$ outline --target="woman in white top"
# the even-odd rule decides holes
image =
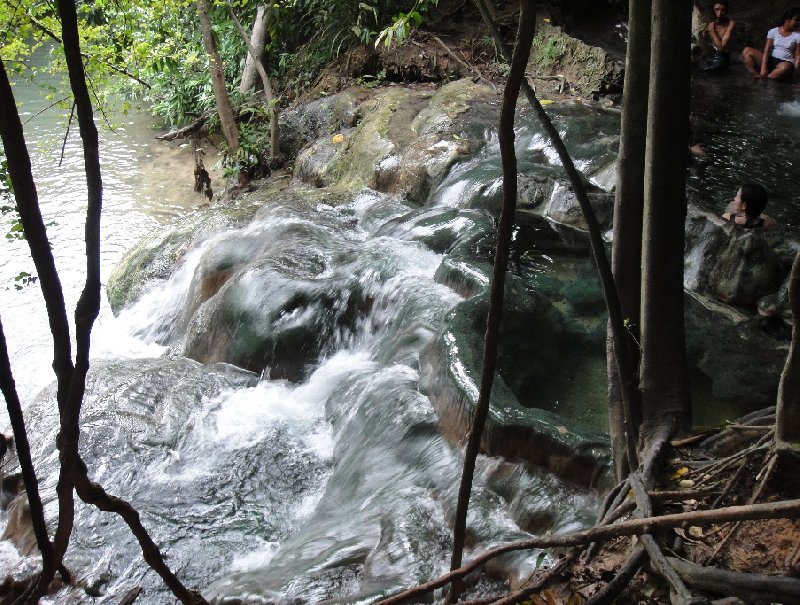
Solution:
[[[758,77],[767,77],[773,79],[790,79],[795,70],[800,70],[800,33],[795,31],[800,15],[800,8],[794,7],[784,13],[778,26],[768,31],[764,52],[751,47],[746,47],[742,54],[745,65],[749,72]]]

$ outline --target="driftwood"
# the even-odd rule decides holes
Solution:
[[[594,527],[583,531],[557,536],[549,536],[511,543],[487,551],[461,567],[437,578],[377,602],[381,605],[395,605],[418,597],[450,583],[465,576],[492,559],[509,552],[539,548],[571,547],[622,536],[640,535],[659,529],[678,527],[685,523],[700,525],[732,521],[786,518],[795,519],[800,517],[800,499],[770,503],[728,507],[715,510],[703,510],[630,520],[611,526]]]
[[[207,128],[204,129],[209,118],[209,116],[204,114],[188,125],[179,129],[171,131],[163,135],[155,137],[157,140],[170,141],[188,138],[195,135],[202,135],[207,133]]]

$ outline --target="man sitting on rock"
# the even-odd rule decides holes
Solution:
[[[701,64],[701,68],[707,72],[718,72],[727,68],[730,63],[730,54],[728,46],[735,27],[735,21],[728,16],[728,4],[727,0],[721,0],[714,3],[713,8],[715,15],[715,19],[708,24],[705,30],[714,48],[715,52],[706,57]]]
[[[767,192],[762,185],[750,183],[744,183],[738,191],[734,199],[728,206],[722,217],[726,220],[740,227],[747,228],[772,227],[776,222],[771,218],[763,213],[768,200]]]

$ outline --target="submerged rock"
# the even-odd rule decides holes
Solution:
[[[584,485],[595,485],[607,467],[606,440],[600,433],[594,434],[577,427],[572,421],[540,407],[543,403],[535,398],[539,386],[550,381],[560,363],[560,348],[565,342],[558,337],[560,322],[550,303],[540,296],[526,292],[513,280],[507,291],[498,351],[498,371],[493,384],[489,416],[482,440],[482,451],[488,454],[543,467],[559,476]],[[441,430],[448,439],[459,443],[465,438],[477,401],[484,327],[488,296],[485,292],[458,305],[446,316],[444,328],[422,355],[422,386],[439,414]]]

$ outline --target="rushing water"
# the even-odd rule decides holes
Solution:
[[[186,582],[222,599],[229,596],[257,602],[286,598],[310,602],[338,598],[351,602],[420,581],[446,569],[461,453],[438,434],[436,413],[419,390],[418,355],[461,297],[433,279],[442,255],[419,243],[420,230],[409,207],[386,195],[367,192],[335,205],[295,197],[258,214],[247,228],[216,231],[187,255],[167,280],[155,282],[136,304],[114,319],[105,301],[94,335],[94,360],[82,416],[82,451],[94,478],[135,505],[172,566]],[[202,365],[175,355],[157,358],[177,337],[174,328],[205,252],[230,246],[269,259],[238,277],[243,294],[257,304],[263,271],[273,276],[275,298],[295,281],[313,285],[311,292],[345,313],[353,295],[366,304],[356,321],[339,330],[322,346],[322,358],[295,383],[262,378],[224,364]],[[104,172],[103,277],[143,235],[166,228],[162,218],[182,215],[189,191],[160,195],[158,185],[173,185],[180,162],[153,143],[140,118],[123,119],[124,127],[104,135],[101,151]],[[517,524],[531,518],[542,531],[575,528],[590,522],[596,495],[544,473],[509,469],[498,461],[480,460],[470,522],[473,539],[480,548],[526,535]],[[38,288],[2,290],[2,311],[11,346],[13,366],[25,402],[48,520],[56,518],[56,417],[52,386],[32,397],[53,379],[47,367],[51,347]],[[56,166],[60,143],[38,115],[28,126],[41,201],[70,308],[82,286],[82,227],[85,199],[78,137],[68,136],[63,167]],[[66,562],[80,577],[79,589],[110,604],[136,584],[146,588],[139,602],[158,603],[168,598],[160,581],[143,564],[132,536],[117,519],[79,503],[75,531]],[[470,180],[485,172],[497,182],[496,137],[488,126],[494,119],[491,109],[478,127],[489,135],[483,156],[470,164]],[[450,226],[457,232],[475,222],[468,197],[456,198],[449,181],[433,194],[464,211]],[[24,242],[9,242],[1,276],[8,282],[28,264]],[[0,567],[21,576],[37,563],[1,543]],[[17,86],[26,114],[33,116],[42,105],[32,90]],[[522,149],[548,153],[540,137],[522,128]],[[312,310],[280,317],[287,329],[313,321]],[[510,558],[508,566],[528,570],[538,553]]]
[[[125,252],[138,241],[168,220],[185,212],[188,207],[200,204],[205,200],[192,192],[192,160],[189,152],[177,146],[157,143],[147,115],[135,113],[129,116],[111,115],[112,131],[100,116],[96,120],[101,133],[100,153],[103,182],[103,204],[101,258],[101,278],[103,282]],[[87,200],[81,141],[74,120],[67,134],[65,110],[52,106],[45,89],[20,80],[14,87],[34,172],[40,204],[64,290],[68,312],[70,316],[82,288],[85,275],[83,229]],[[0,308],[18,389],[23,400],[29,398],[54,379],[45,360],[52,357],[52,346],[43,303],[38,283],[18,290],[15,277],[22,272],[36,274],[25,240],[3,240],[0,267]],[[117,329],[104,296],[93,345],[93,356],[153,354],[154,350]],[[12,215],[2,215],[0,219],[0,231],[5,236],[12,223]]]

